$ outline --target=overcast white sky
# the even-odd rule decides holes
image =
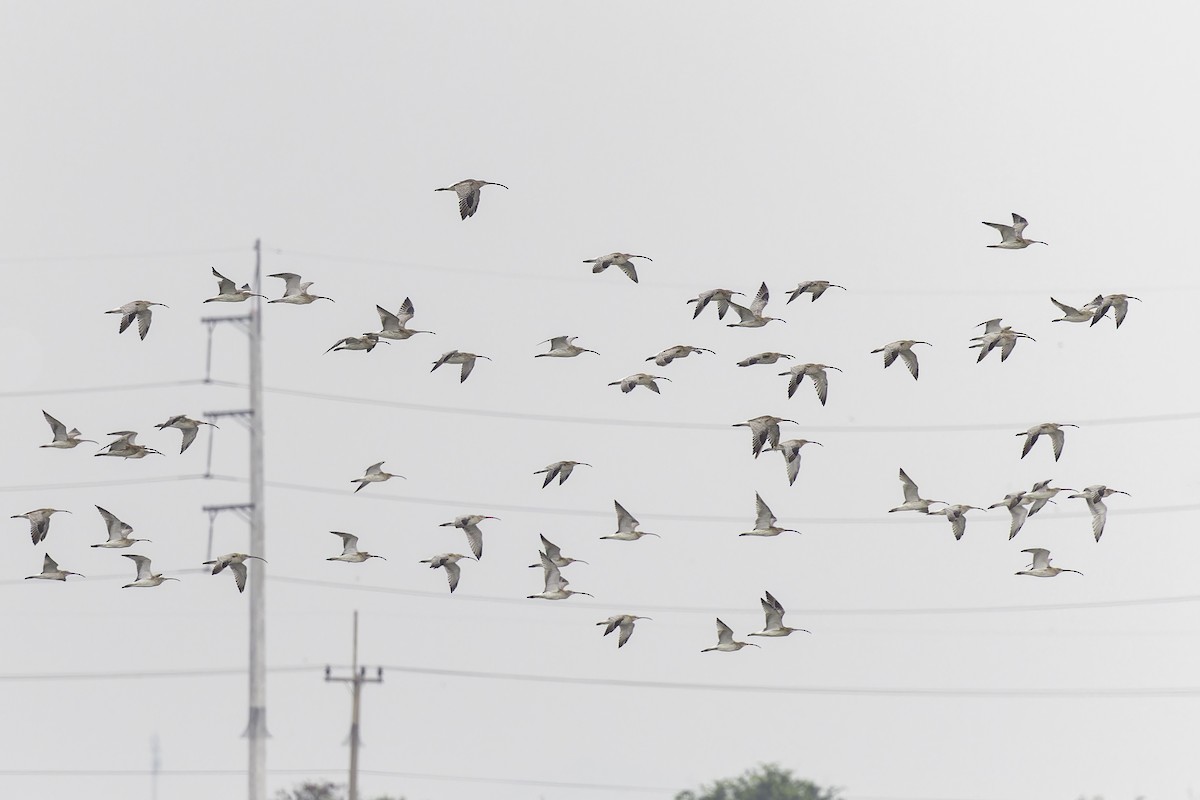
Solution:
[[[204,385],[205,315],[248,310],[208,305],[212,266],[239,282],[252,278],[254,238],[264,239],[264,272],[297,271],[337,303],[264,309],[266,402],[270,791],[310,778],[345,779],[348,693],[322,681],[322,666],[349,662],[351,611],[360,610],[363,662],[384,667],[384,683],[364,689],[363,797],[387,792],[414,800],[637,797],[653,799],[772,760],[857,799],[1033,800],[1195,797],[1200,612],[1195,586],[1198,419],[1187,334],[1197,282],[1191,230],[1197,217],[1195,5],[1147,4],[449,2],[419,3],[5,3],[0,38],[5,116],[0,251],[6,282],[0,410],[4,515],[57,506],[47,544],[31,548],[24,520],[8,520],[0,614],[0,796],[148,798],[151,736],[162,742],[161,797],[198,800],[244,792],[247,604],[228,578],[189,573],[206,555],[206,504],[244,502],[243,482],[169,479],[204,473],[207,435],[180,457],[177,432],[152,429],[170,415],[244,408],[244,388]],[[943,518],[885,513],[900,502],[899,466],[931,497],[985,506],[1040,479],[1118,487],[1102,542],[1093,542],[1082,501],[1060,501],[1006,542],[1007,512],[974,513],[958,543]],[[693,321],[685,299],[719,285],[752,293],[764,279],[786,324],[732,331],[709,315]],[[169,455],[128,462],[44,449],[43,408],[91,438],[129,428]],[[95,503],[133,524],[156,568],[184,579],[152,590],[119,590],[133,572],[114,552],[87,548],[104,537]],[[757,598],[767,588],[788,607],[790,624],[814,631],[732,654],[710,653],[717,613],[740,634],[762,627]],[[792,488],[776,453],[752,460],[740,421],[763,413],[793,418],[784,435],[816,439]],[[394,309],[409,295],[418,308],[413,326],[438,332],[364,353],[321,353],[337,339],[376,328],[375,303]],[[824,408],[805,385],[788,401],[780,367],[735,368],[736,360],[765,349],[838,366]],[[484,560],[465,563],[456,595],[418,559],[466,548],[462,533],[436,524],[468,512],[487,513]],[[597,597],[532,602],[539,532],[591,564],[570,567],[571,586]],[[1074,304],[1115,291],[1138,296],[1123,327],[1057,324],[1049,296]],[[677,342],[715,349],[652,372],[671,376],[661,395],[606,387]],[[1004,364],[966,349],[977,323],[997,315],[1031,335]],[[245,337],[227,325],[214,334],[214,378],[245,383]],[[229,418],[215,437],[213,473],[246,476],[246,434]],[[1059,464],[1042,443],[1023,461],[1016,432],[1045,421],[1074,422]],[[102,312],[138,297],[165,303],[144,342]],[[919,382],[868,351],[899,338],[926,339]],[[431,190],[470,177],[492,180],[476,217],[460,222],[452,197]],[[1012,252],[986,249],[1013,210],[1050,246]],[[593,276],[581,261],[616,249],[649,255],[636,286],[615,270]],[[797,536],[747,540],[757,490]],[[1013,576],[1035,545],[1082,573],[1046,580]],[[662,538],[610,543],[614,497]],[[619,611],[650,616],[621,651],[592,624]],[[601,356],[535,361],[538,340],[574,334]],[[330,529],[352,531],[388,561],[341,565]],[[489,355],[465,384],[430,363],[451,347]],[[217,519],[215,552],[247,549],[245,524],[231,514]],[[352,494],[350,479],[377,460],[407,477]],[[46,551],[87,581],[27,583]],[[559,458],[592,463],[545,491],[532,472]],[[850,288],[784,306],[788,288],[819,277]],[[216,675],[114,679],[104,674],[228,670]],[[540,677],[524,681],[428,672],[440,670]],[[161,382],[178,385],[102,392],[79,389]]]

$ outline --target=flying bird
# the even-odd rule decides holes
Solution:
[[[280,298],[269,300],[268,303],[279,303],[299,305],[305,305],[310,304],[320,299],[324,299],[334,302],[332,298],[310,294],[308,290],[314,282],[310,281],[302,282],[301,276],[294,273],[282,272],[269,275],[269,277],[278,278],[285,281],[284,295]]]
[[[549,344],[550,348],[547,352],[536,354],[535,357],[569,358],[577,356],[585,352],[599,354],[595,351],[572,344],[579,337],[563,335],[539,342],[539,344]]]
[[[380,338],[394,340],[405,340],[416,334],[423,333],[435,334],[434,332],[407,328],[407,324],[415,314],[415,308],[410,298],[406,297],[401,306],[398,313],[394,314],[380,306],[375,306],[381,322],[382,330],[377,334]]]
[[[1020,531],[1028,516],[1027,504],[1031,502],[1024,492],[1016,492],[1006,495],[1004,499],[989,506],[988,510],[1000,507],[1008,508],[1011,516],[1010,530],[1008,538],[1010,541]]]
[[[715,651],[726,652],[731,652],[739,650],[747,646],[760,647],[754,643],[735,641],[733,638],[733,633],[731,628],[730,628],[718,618],[716,618],[716,625],[718,640],[718,644],[713,647],[702,649],[702,653]]]
[[[130,538],[129,535],[134,529],[107,510],[97,505],[96,508],[105,523],[107,531],[107,541],[91,545],[92,548],[126,548],[137,542],[151,542],[147,539]]]
[[[1002,238],[1000,244],[986,245],[990,248],[1007,249],[1023,249],[1034,243],[1048,244],[1047,243],[1023,238],[1023,232],[1028,223],[1026,219],[1014,212],[1012,216],[1012,225],[987,222],[982,223],[997,230]]]
[[[765,446],[769,443],[772,448],[780,444],[780,422],[789,422],[796,424],[794,420],[767,415],[763,415],[746,421],[746,422],[733,424],[732,427],[749,427],[752,438],[752,452],[755,458],[759,456]]]
[[[742,536],[759,536],[763,537],[776,536],[783,532],[790,532],[801,533],[797,530],[782,528],[775,525],[777,518],[758,493],[756,493],[756,516],[755,529],[737,535]]]
[[[35,546],[45,540],[48,534],[51,516],[55,513],[73,513],[65,510],[50,508],[39,508],[23,514],[13,515],[9,518],[24,518],[29,522],[32,542]]]
[[[40,448],[71,449],[83,442],[98,443],[93,440],[79,438],[82,434],[76,427],[67,432],[64,424],[43,410],[43,415],[46,421],[51,427],[53,439],[51,443],[40,445]]]
[[[211,574],[216,575],[228,567],[234,577],[239,593],[244,593],[248,570],[245,562],[249,559],[257,559],[266,563],[266,559],[261,557],[242,553],[230,553],[220,556],[214,560],[202,562],[204,566],[213,566]]]
[[[168,307],[166,304],[141,300],[134,300],[119,307],[105,312],[107,314],[120,314],[121,318],[118,333],[124,333],[134,320],[137,320],[140,339],[144,340],[149,330],[152,320],[152,306]]]
[[[676,345],[663,350],[655,356],[646,357],[645,361],[654,361],[657,366],[664,367],[675,361],[673,360],[684,358],[693,353],[705,353],[716,354],[710,349],[686,345]]]
[[[1053,322],[1065,321],[1070,322],[1088,322],[1092,320],[1097,309],[1102,305],[1103,297],[1098,294],[1094,299],[1080,308],[1076,308],[1062,303],[1051,297],[1051,302],[1058,307],[1063,314],[1063,317],[1053,320]]]
[[[464,220],[474,215],[479,207],[481,190],[482,186],[493,185],[507,189],[510,188],[502,184],[488,181],[472,179],[465,179],[450,186],[437,189],[434,191],[452,191],[456,193],[459,203],[460,218]]]
[[[614,534],[598,537],[602,539],[611,539],[625,541],[632,541],[648,535],[661,538],[659,534],[637,530],[639,523],[620,503],[614,500],[614,505],[617,517],[618,530]]]
[[[944,515],[951,525],[953,534],[956,540],[960,540],[965,532],[966,524],[966,513],[970,510],[984,510],[974,506],[962,504],[957,504],[953,505],[949,505],[945,508],[928,513],[935,515]]]
[[[169,580],[178,581],[178,578],[168,577],[153,572],[151,566],[151,559],[144,556],[131,554],[122,554],[122,556],[133,560],[136,566],[137,572],[135,581],[125,585],[120,588],[142,588],[155,587]]]
[[[801,462],[801,449],[808,444],[815,444],[823,447],[822,443],[804,439],[792,439],[786,440],[766,449],[780,452],[784,458],[789,481],[789,485],[794,485]]]
[[[739,314],[739,323],[728,323],[726,327],[760,328],[772,321],[787,321],[780,318],[765,316],[763,313],[769,301],[769,291],[767,285],[764,281],[760,286],[756,296],[748,308],[737,303],[730,301],[729,306]]]
[[[85,578],[82,574],[61,569],[58,564],[49,554],[44,554],[43,569],[41,573],[36,575],[28,576],[24,579],[37,579],[65,581],[67,575],[74,575]]]
[[[1028,569],[1014,573],[1018,575],[1028,575],[1038,577],[1054,577],[1063,572],[1072,572],[1078,574],[1084,574],[1077,570],[1055,567],[1050,565],[1050,551],[1043,548],[1031,548],[1020,551],[1031,554],[1032,563]]]
[[[1043,423],[1034,426],[1023,432],[1014,434],[1016,436],[1025,436],[1026,438],[1022,451],[1022,459],[1029,453],[1040,436],[1045,435],[1049,437],[1051,442],[1055,461],[1058,461],[1061,455],[1065,439],[1065,433],[1061,428],[1066,427],[1079,427],[1078,425],[1067,423]]]
[[[482,531],[478,526],[483,521],[489,519],[499,520],[498,517],[484,515],[472,514],[458,516],[452,521],[440,524],[439,527],[454,527],[463,530],[466,535],[471,550],[476,560],[480,560],[482,556],[483,544]]]
[[[592,597],[589,593],[571,590],[567,588],[569,582],[562,577],[559,567],[554,564],[545,553],[539,552],[541,563],[544,573],[544,590],[541,594],[529,595],[526,599],[538,599],[557,600],[566,599],[575,594],[581,594]]]
[[[806,293],[811,293],[811,302],[816,302],[828,288],[837,288],[845,290],[844,286],[833,284],[825,280],[817,280],[800,282],[798,286],[792,290],[787,303],[789,304],[803,294]]]
[[[159,451],[136,443],[137,432],[131,431],[118,431],[107,435],[119,437],[104,447],[100,452],[93,455],[95,456],[118,457],[126,459],[140,459],[149,454],[163,454]]]
[[[730,303],[735,295],[742,296],[744,293],[726,289],[717,288],[702,292],[698,297],[688,300],[688,304],[696,303],[693,315],[693,319],[697,318],[707,305],[715,302],[719,318],[723,320],[730,307]]]
[[[612,616],[605,620],[596,623],[597,626],[601,625],[605,626],[604,635],[607,636],[615,630],[619,628],[618,648],[623,647],[630,638],[634,629],[634,624],[636,620],[649,620],[652,618],[626,614],[621,614]]]
[[[542,553],[556,566],[560,568],[564,567],[572,563],[582,563],[587,564],[588,562],[578,559],[561,556],[561,548],[557,545],[551,542],[541,533],[540,538],[543,545]],[[528,565],[531,568],[541,568],[542,563]]]
[[[349,563],[360,563],[372,558],[379,558],[383,560],[388,560],[381,556],[358,550],[357,544],[359,537],[352,534],[341,532],[331,531],[332,534],[340,537],[343,544],[343,551],[339,556],[329,557],[325,560],[334,561],[341,561]]]
[[[930,505],[945,502],[938,500],[925,500],[919,497],[917,486],[901,467],[899,471],[899,477],[902,485],[905,502],[897,507],[889,509],[889,513],[899,511],[917,511],[924,514],[928,514]]]
[[[394,478],[406,479],[405,476],[389,473],[382,470],[382,465],[386,462],[378,462],[367,467],[363,476],[349,481],[358,485],[354,491],[356,493],[371,483],[382,482]]]
[[[489,357],[456,350],[451,350],[441,355],[433,364],[431,372],[435,371],[441,366],[448,364],[454,364],[461,365],[460,374],[460,383],[465,382],[473,370],[477,359],[491,360]]]
[[[1140,298],[1124,294],[1111,294],[1102,297],[1094,312],[1090,325],[1094,325],[1104,317],[1109,309],[1113,309],[1116,327],[1120,327],[1126,316],[1128,310],[1127,299],[1140,300]]]
[[[1118,493],[1129,496],[1128,492],[1112,489],[1102,485],[1093,485],[1084,488],[1081,492],[1069,495],[1069,499],[1080,498],[1085,500],[1092,517],[1092,529],[1095,541],[1098,542],[1103,534],[1107,515],[1107,508],[1102,499]]]
[[[571,461],[564,460],[555,462],[540,470],[534,472],[535,475],[544,473],[546,476],[541,488],[546,488],[557,476],[559,485],[562,485],[570,476],[576,466],[593,466],[585,462]]]
[[[197,437],[200,425],[207,425],[218,428],[215,424],[208,422],[192,419],[185,415],[176,415],[169,418],[166,422],[156,425],[156,429],[175,428],[182,431],[181,454],[187,450]]]
[[[339,340],[324,353],[336,351],[364,351],[369,352],[373,350],[379,342],[380,338],[380,334],[372,332],[368,332],[356,337],[346,337]]]
[[[811,633],[810,630],[793,628],[782,625],[782,619],[786,611],[782,605],[770,592],[766,591],[760,600],[765,616],[765,625],[763,631],[749,633],[748,636],[784,637],[793,632]]]
[[[831,369],[841,372],[840,368],[828,365],[816,363],[795,364],[786,372],[778,374],[782,376],[790,376],[788,387],[788,399],[792,398],[803,378],[807,377],[811,378],[815,392],[822,406],[826,405],[828,390],[828,379],[826,370]]]
[[[457,562],[468,557],[462,554],[452,553],[443,553],[421,561],[418,563],[428,563],[430,569],[444,568],[451,593],[455,591],[459,582],[461,570]]]
[[[609,267],[614,266],[620,269],[633,283],[638,283],[638,277],[635,266],[629,259],[636,258],[641,258],[652,262],[650,257],[634,254],[615,252],[596,258],[583,260],[583,263],[593,263],[592,273],[601,273]]]
[[[892,365],[898,356],[902,359],[915,381],[919,375],[919,366],[917,357],[911,348],[916,344],[924,344],[932,346],[931,343],[918,340],[898,340],[871,351],[872,354],[882,353],[884,366],[886,368]]]
[[[233,281],[212,268],[212,274],[218,281],[218,294],[203,301],[204,303],[215,302],[243,302],[252,297],[266,297],[263,295],[254,293],[248,283],[238,288]]]
[[[775,352],[762,352],[745,358],[736,364],[740,367],[746,367],[758,365],[768,365],[773,364],[782,359],[793,360],[794,356],[787,354]]]
[[[644,373],[635,373],[624,378],[618,381],[608,383],[608,386],[619,386],[623,393],[628,393],[638,386],[642,386],[646,387],[657,394],[661,393],[655,380],[665,380],[671,383],[671,379],[661,376],[657,376]]]
[[[1054,497],[1061,491],[1074,492],[1078,490],[1065,487],[1050,487],[1051,479],[1034,483],[1032,490],[1023,494],[1031,503],[1028,514],[1031,516],[1043,508],[1047,503],[1052,502]]]

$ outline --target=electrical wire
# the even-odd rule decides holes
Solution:
[[[11,398],[34,397],[96,393],[143,390],[205,384],[204,379],[182,379],[178,380],[80,387],[49,389],[7,391],[0,392],[0,398]]]
[[[0,257],[0,264],[21,263],[44,263],[89,261],[188,257],[253,252],[252,245],[232,247],[173,251],[146,251],[130,253],[117,253],[39,256],[12,256]]]
[[[98,481],[64,482],[44,484],[32,484],[0,486],[0,493],[34,492],[39,491],[77,489],[148,484],[200,480],[207,477],[202,474],[185,474],[181,475],[157,476],[117,479]]]

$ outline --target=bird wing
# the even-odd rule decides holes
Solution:
[[[47,413],[43,409],[43,414],[45,419],[52,429],[53,437],[53,441],[64,441],[68,438],[64,424]]]
[[[1022,452],[1022,458],[1024,458],[1031,450],[1040,434],[1037,430],[1026,433],[1026,440]]]
[[[482,555],[483,545],[482,530],[475,524],[468,524],[463,529],[467,537],[468,542],[473,554],[478,561]]]
[[[1118,302],[1113,302],[1111,305],[1114,311],[1116,327],[1119,328],[1125,317],[1128,311],[1128,304],[1126,300],[1123,299]]]
[[[546,469],[538,471],[546,474],[546,477],[541,488],[545,488],[554,479],[561,469],[561,462],[548,466]]]
[[[818,397],[820,402],[823,406],[826,404],[828,389],[828,379],[827,374],[824,369],[818,368],[807,373],[812,379],[815,391]]]
[[[887,345],[882,350],[884,364],[885,368],[890,367],[900,352],[899,346]]]
[[[434,371],[441,366],[448,363],[449,359],[460,354],[456,349],[442,354],[434,363],[431,372]]]
[[[619,624],[620,632],[618,642],[618,648],[622,647],[629,639],[633,633],[634,625],[634,620],[627,615],[621,618]]]
[[[547,593],[558,591],[565,587],[567,583],[562,577],[560,570],[548,557],[545,553],[540,553],[541,561],[544,572],[544,591]]]
[[[1017,240],[1016,232],[1012,226],[999,223],[983,222],[983,224],[987,225],[997,230],[1002,235],[1002,243]]]
[[[105,522],[109,541],[119,540],[123,538],[133,531],[133,528],[102,507],[96,506],[99,513]]]
[[[624,615],[614,615],[603,621],[595,624],[600,625],[606,625],[603,635],[607,636],[620,624],[624,617]]]
[[[1102,499],[1098,497],[1094,500],[1089,498],[1087,502],[1092,515],[1092,530],[1095,540],[1099,541],[1104,530],[1107,513],[1107,508]]]
[[[782,611],[771,603],[766,599],[761,599],[760,602],[765,615],[765,623],[764,630],[770,630],[782,628]]]
[[[759,494],[756,493],[756,530],[764,530],[773,526],[776,521],[775,516]]]
[[[400,327],[404,327],[415,315],[415,308],[410,297],[406,297],[400,307],[399,312],[395,316]]]
[[[239,593],[244,592],[247,576],[247,566],[243,563],[237,563],[235,562],[228,565],[233,574],[238,588]]]
[[[956,540],[960,540],[965,532],[966,524],[965,513],[949,514],[948,512],[947,517],[951,525],[954,536]]]
[[[559,470],[559,484],[562,485],[571,475],[576,464],[569,462],[563,462]]]
[[[31,536],[34,546],[45,540],[48,534],[48,529],[50,521],[49,514],[41,515],[29,518],[31,527]]]
[[[769,301],[769,291],[766,283],[763,281],[751,305],[751,309],[755,317],[760,317]]]
[[[58,571],[59,566],[47,553],[44,556],[43,568],[42,573],[44,574]]]
[[[140,310],[136,314],[140,339],[144,340],[150,327],[152,318],[151,311],[149,308]]]
[[[797,478],[801,460],[800,451],[797,449],[793,455],[789,455],[786,450],[782,451],[785,460],[788,478],[789,478],[789,485],[793,485]]]
[[[358,552],[357,548],[358,536],[348,533],[332,531],[330,532],[340,537],[343,543],[343,551],[342,555],[350,555]]]
[[[470,357],[462,362],[460,373],[460,383],[465,382],[471,373],[475,365],[477,359],[474,357]]]
[[[377,305],[376,309],[381,322],[381,330],[388,332],[399,331],[402,326],[398,317],[382,307]]]
[[[1032,559],[1032,569],[1046,569],[1049,565],[1049,559],[1050,551],[1043,548],[1030,548],[1022,551],[1031,555]]]
[[[1018,337],[1010,335],[1000,337],[1002,341],[1001,348],[1001,358],[1002,362],[1006,360],[1014,349]]]
[[[1079,314],[1080,310],[1060,302],[1052,297],[1050,299],[1053,304],[1057,306],[1064,315],[1069,316],[1073,316]]]
[[[1029,222],[1026,219],[1014,212],[1011,214],[1013,223],[1012,229],[1019,238]]]
[[[654,379],[649,379],[644,384],[652,391],[657,394],[662,394],[659,387]]]
[[[1010,511],[1012,519],[1010,529],[1009,540],[1015,537],[1027,519],[1029,511],[1020,502],[1010,507]]]
[[[635,283],[639,282],[636,270],[634,264],[626,260],[625,262],[618,265],[622,272]]]
[[[234,282],[223,275],[213,268],[212,271],[213,276],[218,279],[218,293],[221,295],[232,294],[236,293],[237,288]]]
[[[181,454],[188,449],[188,448],[198,436],[198,427],[181,428],[182,435],[182,439],[180,452]]]
[[[294,273],[283,272],[269,275],[269,277],[282,278],[285,282],[284,298],[300,294],[300,286],[301,276]]]
[[[119,328],[119,333],[124,333],[126,330],[137,316],[137,310],[124,314],[121,318]]]
[[[765,600],[782,615],[787,612],[786,611],[780,602],[768,591],[764,591]]]
[[[796,391],[801,380],[803,379],[804,375],[803,371],[794,370],[791,370],[788,385],[788,398],[791,399]]]
[[[561,548],[547,539],[544,534],[539,534],[543,545],[544,552],[553,563],[561,559]]]
[[[555,350],[567,347],[567,346],[571,337],[563,335],[565,336],[556,336],[542,342],[543,344],[548,343],[551,350]]]
[[[378,462],[371,465],[366,468],[364,475],[370,475],[379,474],[383,471],[381,468],[384,462]]]
[[[639,523],[620,503],[614,500],[614,504],[617,516],[618,529],[618,533],[629,533],[634,531]]]
[[[455,190],[459,199],[459,204],[460,216],[463,220],[475,214],[478,208],[480,200],[480,192],[478,187],[473,187],[469,185],[460,184],[456,184]]]
[[[898,354],[903,360],[914,379],[918,379],[919,368],[917,356],[910,348],[906,348],[899,351]]]
[[[137,575],[136,580],[140,581],[148,578],[152,576],[151,567],[151,563],[150,559],[144,556],[131,554],[123,554],[123,556],[134,561],[137,571]]]
[[[731,644],[733,640],[733,633],[730,627],[725,624],[718,618],[716,618],[716,625],[718,640],[720,644]]]
[[[908,502],[919,500],[918,487],[901,467],[899,471],[899,478],[902,482],[905,501]]]
[[[461,569],[457,563],[453,562],[447,562],[442,565],[445,570],[451,594],[457,587],[461,573]]]
[[[739,322],[748,322],[758,318],[759,314],[750,309],[730,300],[729,307],[732,308],[739,316]]]
[[[806,291],[808,291],[812,284],[812,281],[806,281],[798,284],[798,286],[791,292],[787,303],[790,303]],[[816,299],[815,293],[813,299]]]
[[[1065,440],[1065,432],[1060,429],[1053,429],[1049,434],[1053,447],[1054,456],[1056,461],[1060,459]]]

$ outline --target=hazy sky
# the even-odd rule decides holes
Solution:
[[[207,552],[206,504],[245,502],[243,481],[189,479],[205,471],[208,434],[179,456],[179,432],[152,428],[169,416],[245,408],[246,340],[232,325],[214,331],[213,377],[239,385],[203,385],[207,316],[249,309],[200,303],[217,291],[209,268],[250,281],[255,237],[264,240],[263,273],[297,271],[337,303],[265,308],[270,791],[306,778],[344,780],[349,698],[321,669],[349,662],[351,612],[360,610],[362,662],[384,667],[384,683],[363,690],[363,792],[426,800],[645,797],[650,800],[772,760],[858,800],[1059,800],[1084,795],[1190,800],[1200,788],[1196,763],[1200,612],[1195,582],[1199,431],[1187,330],[1196,280],[1190,229],[1199,215],[1193,4],[713,3],[4,3],[0,50],[5,116],[0,256],[7,282],[0,423],[4,515],[57,506],[47,543],[31,548],[24,520],[10,520],[0,587],[1,796],[149,798],[150,738],[161,741],[163,798],[241,797],[245,784],[247,600],[228,577],[194,573]],[[972,512],[961,542],[943,518],[885,512],[900,502],[899,466],[931,497],[983,507],[1038,480],[1116,486],[1104,539],[1093,542],[1083,501],[1060,499],[1007,542],[1008,512]],[[692,316],[686,299],[718,285],[750,293],[765,279],[779,323],[748,331]],[[136,461],[91,458],[94,446],[48,451],[42,408],[95,439],[128,428],[168,455]],[[87,548],[104,537],[97,503],[133,525],[155,567],[182,582],[122,591],[134,571],[116,552]],[[776,453],[753,460],[741,421],[763,413],[792,418],[783,435],[813,439],[793,488]],[[717,614],[741,634],[761,628],[764,588],[789,607],[788,623],[813,630],[735,653],[709,653]],[[418,308],[412,326],[437,332],[364,352],[322,353],[339,338],[378,328],[375,303],[395,310],[408,295]],[[823,408],[806,384],[789,401],[782,367],[736,368],[736,360],[765,349],[838,366]],[[467,547],[461,532],[437,524],[467,512],[487,514],[484,560],[464,562],[457,594],[418,560]],[[590,564],[569,567],[571,587],[597,596],[535,602],[539,532]],[[1051,295],[1074,306],[1115,291],[1139,296],[1122,328],[1055,323]],[[662,395],[606,387],[678,342],[715,349],[662,368]],[[1004,364],[967,348],[977,323],[996,316],[1030,335]],[[212,473],[244,479],[247,436],[229,417],[215,436]],[[165,302],[144,342],[102,312],[136,298]],[[1060,463],[1042,442],[1022,461],[1017,433],[1039,422],[1073,422]],[[468,177],[499,181],[465,223],[441,187]],[[900,338],[923,339],[920,381],[868,351]],[[638,286],[614,269],[594,276],[582,260],[615,250],[647,254]],[[1013,210],[1049,248],[987,250]],[[748,540],[757,490],[795,536]],[[614,498],[663,538],[611,542]],[[340,546],[329,530],[349,530],[388,561],[327,563]],[[465,384],[431,362],[452,347],[488,355]],[[621,611],[649,616],[622,650],[593,623]],[[1084,576],[1014,577],[1035,546]],[[566,333],[602,354],[535,360],[539,341]],[[247,549],[246,524],[231,514],[216,519],[214,552]],[[559,458],[587,461],[565,485],[543,489],[534,471]],[[786,306],[787,289],[820,277],[849,288]],[[29,583],[45,553],[88,580]],[[352,491],[351,479],[378,460],[407,478]]]

